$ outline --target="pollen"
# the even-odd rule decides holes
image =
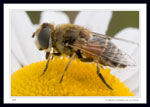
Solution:
[[[100,69],[101,72],[107,82],[113,89],[113,91],[106,87],[106,86],[101,80],[98,76],[96,72],[96,65],[93,61],[93,63],[88,63],[82,62],[78,59],[73,60],[65,73],[62,83],[59,82],[66,66],[70,58],[63,56],[62,58],[58,57],[54,57],[49,63],[48,68],[45,74],[42,77],[41,75],[44,69],[46,64],[46,60],[30,64],[25,66],[17,71],[11,75],[11,96],[134,96],[134,95],[130,90],[123,82],[119,82],[121,81],[113,75],[111,74],[110,69],[106,68],[105,69],[101,68]]]

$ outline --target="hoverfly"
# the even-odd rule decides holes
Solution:
[[[103,82],[109,89],[113,89],[107,82],[102,75],[100,71],[100,66],[104,66],[117,67],[125,68],[127,66],[134,66],[135,64],[133,60],[126,54],[123,52],[109,40],[113,38],[105,35],[104,35],[92,32],[90,30],[78,25],[70,24],[65,24],[57,25],[55,28],[53,24],[47,23],[43,23],[37,31],[33,33],[32,37],[36,37],[35,42],[36,45],[39,50],[45,50],[46,52],[46,56],[47,62],[44,70],[42,74],[42,75],[46,72],[48,65],[49,61],[53,58],[49,56],[53,56],[57,55],[58,56],[62,54],[65,54],[71,57],[70,61],[68,63],[60,80],[60,84],[62,82],[64,75],[72,60],[77,56],[81,61],[86,62],[95,62],[97,65],[97,73],[100,78]],[[50,53],[50,50],[53,48],[54,53]],[[116,38],[114,39],[118,39],[120,38]]]

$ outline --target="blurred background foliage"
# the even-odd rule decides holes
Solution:
[[[108,29],[106,33],[108,35],[113,36],[121,30],[125,28],[130,27],[139,28],[139,11],[113,11],[113,13],[111,21],[110,21]],[[37,24],[39,23],[41,11],[27,11],[27,13],[29,16],[33,24]],[[76,17],[79,12],[80,11],[61,11],[68,15],[69,19],[70,17],[70,22],[73,24]]]

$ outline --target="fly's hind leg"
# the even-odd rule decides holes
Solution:
[[[74,55],[72,55],[70,60],[66,66],[64,71],[61,77],[60,82],[61,83],[63,79],[64,75],[68,68],[70,64],[74,58],[75,57],[75,53],[72,54]]]
[[[93,58],[81,58],[80,60],[83,62],[93,62]]]
[[[84,62],[92,62],[93,60],[93,58],[83,58],[82,54],[81,54],[80,50],[77,50],[76,54],[81,61]]]
[[[106,81],[103,76],[100,72],[100,68],[98,62],[96,62],[97,64],[97,73],[100,78],[103,82],[109,89],[113,90],[113,88],[111,88],[111,87]]]

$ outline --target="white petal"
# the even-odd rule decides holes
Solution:
[[[19,63],[16,58],[12,53],[11,56],[11,75],[13,72],[17,72],[15,71],[21,68],[21,67],[20,63]]]
[[[133,90],[133,92],[135,95],[136,96],[140,96],[139,87],[137,87],[137,88]]]
[[[40,25],[38,24],[33,24],[34,31],[36,31],[36,29],[38,29]]]
[[[65,13],[61,12],[45,11],[41,13],[40,24],[45,23],[43,22],[54,23],[55,25],[60,24],[69,23],[70,22],[68,17]]]
[[[125,40],[129,40],[134,42],[139,43],[140,37],[140,33],[138,29],[134,28],[127,28],[125,29],[124,29],[115,35],[115,37],[124,39]],[[117,40],[113,40],[111,41],[115,44],[121,49],[125,52],[129,54],[130,55],[134,52],[132,51],[136,51],[135,50],[138,46],[137,45],[133,45],[133,44],[121,41]]]
[[[139,71],[139,59],[140,53],[139,46],[128,43],[121,41],[116,40],[112,40],[112,42],[118,46],[121,50],[126,52],[126,54],[127,54],[135,61],[136,65],[135,67],[128,67],[119,71],[122,71],[118,74],[119,73],[115,72],[117,70],[113,70],[115,71],[113,72],[116,76],[120,77],[121,81],[124,81],[131,77],[132,75]],[[127,40],[132,40],[130,41],[136,40],[134,41],[140,43],[138,42],[139,40],[139,30],[134,28],[128,28],[118,33],[115,37],[121,38]]]
[[[130,43],[128,43],[121,41],[116,40],[112,40],[112,42],[116,44],[120,49],[130,55],[132,59],[136,62],[136,66],[134,67],[128,67],[124,69],[120,70],[120,72],[119,73],[114,70],[111,72],[115,75],[123,82],[132,90],[130,91],[136,92],[136,96],[138,94],[137,91],[133,91],[135,90],[139,90],[139,78],[140,62],[140,47],[138,45],[134,45]],[[140,33],[138,29],[132,28],[127,28],[118,33],[115,37],[121,38],[127,40],[133,41],[139,43],[140,37]]]
[[[11,14],[11,29],[12,27],[14,31],[16,35],[15,35],[18,39],[19,44],[22,50],[18,50],[23,52],[21,53],[25,54],[24,55],[29,64],[33,62],[39,61],[42,59],[37,55],[39,54],[38,50],[35,45],[34,40],[32,37],[32,35],[34,31],[33,25],[32,24],[29,18],[25,12],[23,11],[12,11]],[[13,50],[15,48],[14,46]]]
[[[19,43],[19,42],[18,38],[17,38],[15,33],[12,27],[11,30],[11,54],[14,54],[16,58],[20,61],[20,63],[24,65],[28,64],[28,61],[27,61],[23,52],[23,50]],[[18,61],[18,63],[19,63],[19,62]]]
[[[132,91],[139,87],[139,72],[136,72],[136,73],[126,80],[123,82],[129,87],[130,87],[131,92]]]
[[[107,29],[112,16],[112,12],[110,11],[81,11],[77,16],[74,24],[75,24],[87,27],[88,28],[92,31],[97,33],[106,34]]]

